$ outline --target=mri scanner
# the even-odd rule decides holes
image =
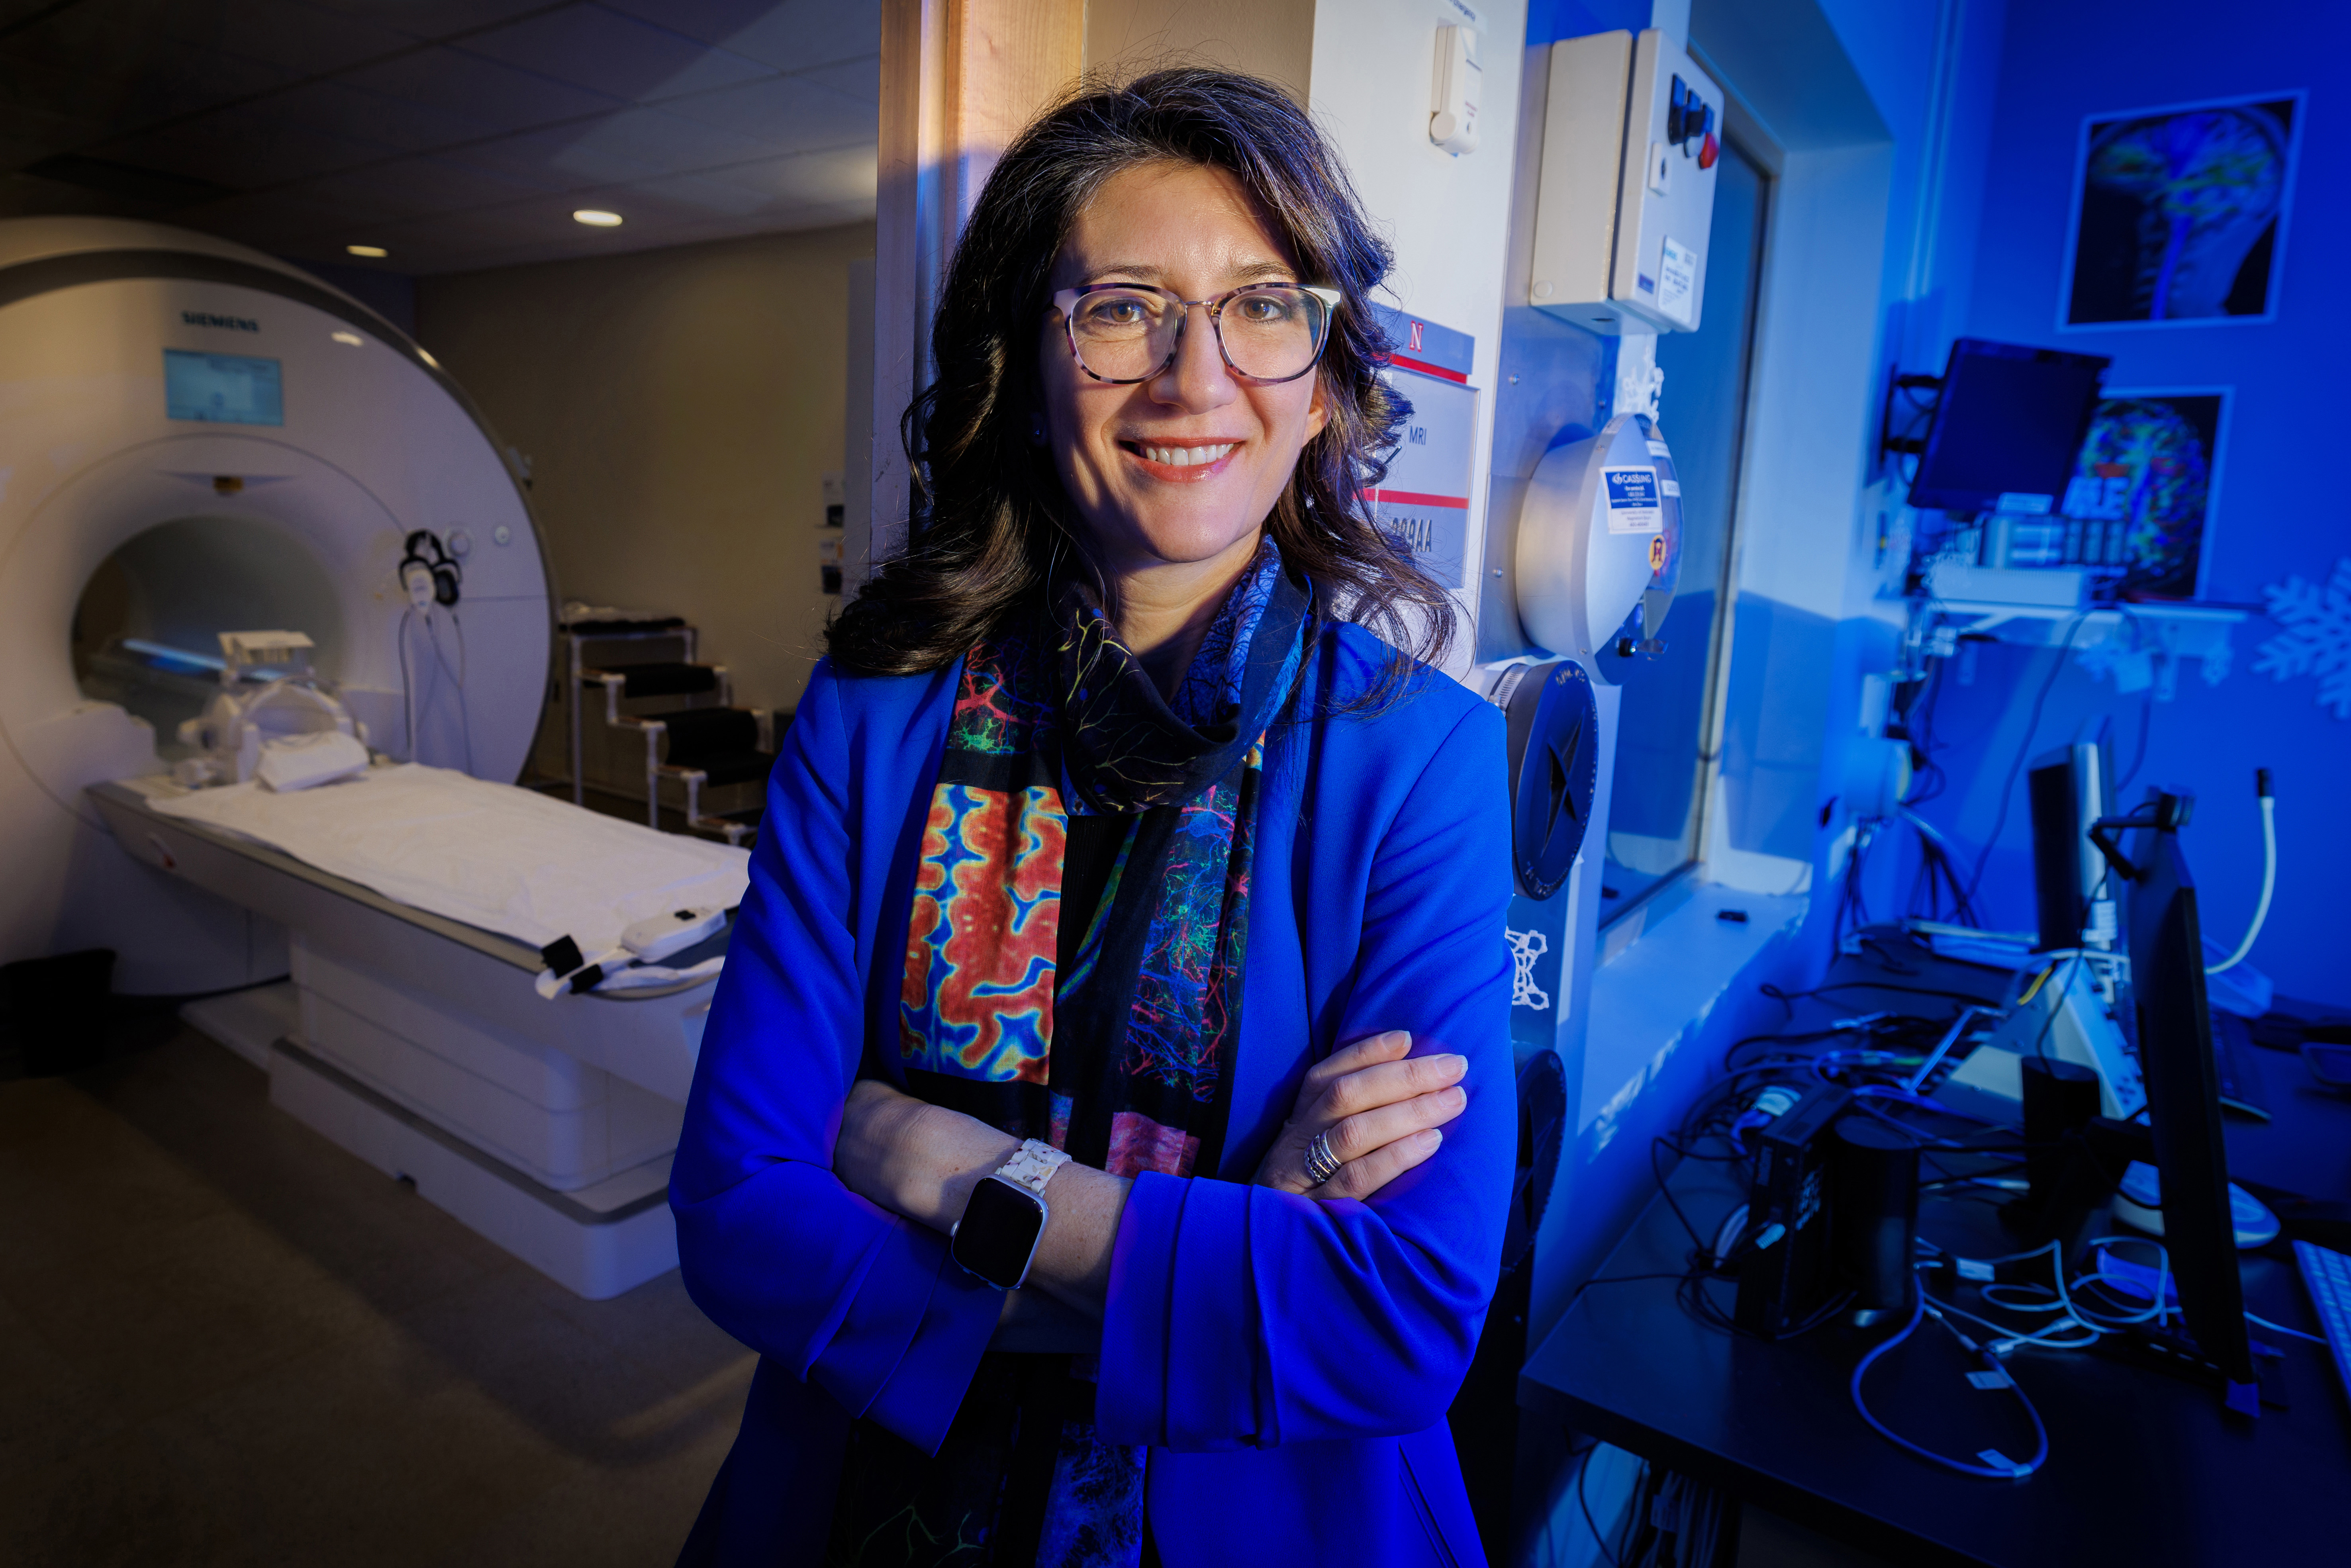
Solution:
[[[715,969],[611,996],[534,986],[549,965],[526,925],[490,929],[382,892],[399,878],[326,870],[207,808],[263,786],[189,791],[189,752],[247,646],[310,647],[306,703],[376,750],[376,769],[298,798],[314,807],[431,782],[529,818],[534,831],[638,869],[643,906],[681,884],[739,900],[742,852],[654,833],[515,789],[483,796],[474,779],[511,786],[528,756],[549,682],[553,597],[540,538],[507,461],[465,393],[430,355],[367,308],[289,265],[224,241],[151,225],[99,218],[0,221],[0,962],[100,946],[116,952],[116,989],[155,996],[229,993],[196,1020],[269,1070],[272,1099],[585,1295],[610,1295],[674,1264],[665,1178]]]
[[[466,397],[423,351],[365,308],[286,264],[220,240],[154,225],[94,218],[0,222],[0,857],[12,872],[0,929],[0,959],[91,946],[116,949],[118,989],[155,995],[207,992],[286,972],[272,935],[131,873],[84,791],[91,784],[159,770],[179,720],[194,716],[208,679],[122,643],[212,656],[223,630],[287,627],[313,638],[318,665],[380,748],[407,759],[456,765],[505,782],[519,776],[543,703],[550,644],[551,595],[540,543],[518,487]],[[464,691],[428,657],[416,736],[406,732],[400,627],[409,605],[395,572],[407,535],[422,528],[463,558]],[[277,408],[177,419],[167,400],[167,355],[178,380],[244,382],[275,366]]]

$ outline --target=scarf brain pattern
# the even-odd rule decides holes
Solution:
[[[1270,548],[1228,604],[1194,668],[1209,666],[1209,681],[1189,680],[1171,711],[1090,607],[974,648],[967,660],[920,846],[899,1009],[901,1061],[916,1092],[1121,1175],[1215,1168],[1237,1036],[1264,727],[1297,671],[1303,603]],[[1058,970],[1071,812],[1116,820],[1116,858],[1065,975]],[[1097,781],[1113,776],[1156,779],[1141,800],[1105,798]],[[1080,688],[1070,692],[1072,648],[1087,649]]]

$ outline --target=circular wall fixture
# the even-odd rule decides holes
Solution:
[[[372,259],[388,258],[389,253],[385,247],[371,245],[351,244],[345,247],[348,254],[356,256]]]
[[[595,209],[581,209],[574,212],[572,215],[576,222],[590,226],[602,227],[615,227],[621,225],[624,220],[620,214],[609,211]]]
[[[1512,867],[1519,893],[1538,901],[1551,897],[1566,880],[1589,828],[1595,786],[1600,737],[1597,704],[1589,674],[1573,660],[1513,668],[1492,699],[1504,708],[1512,805]]]

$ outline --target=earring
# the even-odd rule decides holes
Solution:
[[[1047,444],[1049,434],[1045,418],[1040,413],[1032,413],[1030,423],[1029,440],[1031,446],[1041,447]]]

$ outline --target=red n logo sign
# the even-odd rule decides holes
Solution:
[[[1408,351],[1414,353],[1422,352],[1422,340],[1425,323],[1414,319],[1410,324]]]

